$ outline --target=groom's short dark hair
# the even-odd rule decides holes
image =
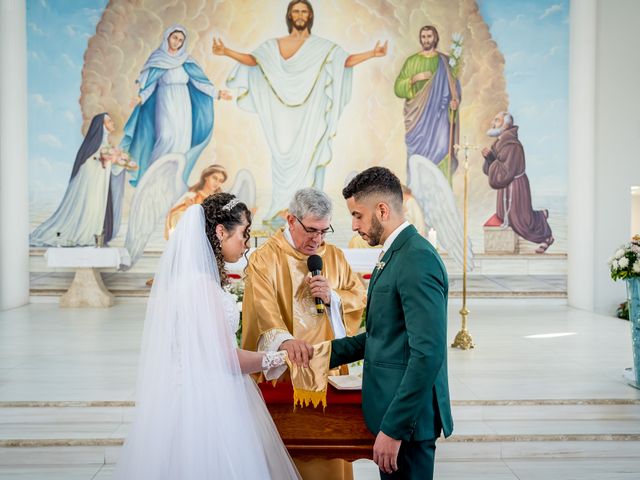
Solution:
[[[371,167],[356,175],[342,191],[343,197],[346,199],[353,198],[358,201],[372,195],[381,196],[387,199],[390,204],[401,210],[403,199],[401,182],[395,174],[387,168],[381,167]]]

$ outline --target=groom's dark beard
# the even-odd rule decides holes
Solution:
[[[367,243],[371,246],[375,246],[380,245],[380,242],[384,229],[382,225],[374,215],[372,218],[371,227],[369,232],[365,232],[368,238]]]

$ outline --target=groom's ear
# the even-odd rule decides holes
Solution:
[[[376,212],[379,213],[380,219],[380,221],[386,221],[389,219],[390,213],[390,208],[388,204],[384,202],[379,202],[376,206]]]

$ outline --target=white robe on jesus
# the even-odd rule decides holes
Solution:
[[[267,40],[252,53],[257,62],[257,66],[251,67],[240,64],[235,67],[227,81],[228,87],[238,89],[237,103],[240,108],[258,114],[268,143],[272,153],[272,204],[264,220],[270,220],[287,207],[291,193],[298,189],[311,186],[322,189],[324,181],[324,168],[332,160],[331,139],[336,133],[339,118],[351,95],[352,69],[344,66],[348,55],[342,48],[326,39],[311,35],[294,55],[286,61],[280,54],[277,39]]]

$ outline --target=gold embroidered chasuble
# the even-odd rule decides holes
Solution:
[[[294,249],[281,231],[271,237],[250,256],[246,274],[242,316],[242,348],[255,351],[262,335],[273,338],[280,332],[287,331],[295,338],[314,344],[333,339],[333,331],[327,311],[319,316],[316,312],[315,303],[305,279],[309,274],[307,266],[307,256]],[[322,274],[326,277],[333,291],[340,297],[342,318],[347,335],[352,336],[358,331],[365,304],[365,290],[359,279],[352,271],[341,250],[334,245],[323,243],[316,253],[323,258]],[[340,459],[304,461],[294,458],[295,463],[304,480],[353,480],[352,465]]]
[[[275,335],[279,331],[286,330],[296,338],[314,344],[335,338],[327,312],[320,315],[316,313],[315,303],[305,279],[309,274],[307,263],[308,256],[295,250],[287,241],[282,230],[270,238],[250,256],[246,274],[243,310],[242,348],[255,351],[261,335]],[[317,254],[323,258],[322,275],[326,277],[331,287],[341,300],[341,310],[347,336],[355,335],[360,326],[361,318],[365,305],[365,290],[357,276],[353,273],[340,248],[325,242],[318,250]]]

